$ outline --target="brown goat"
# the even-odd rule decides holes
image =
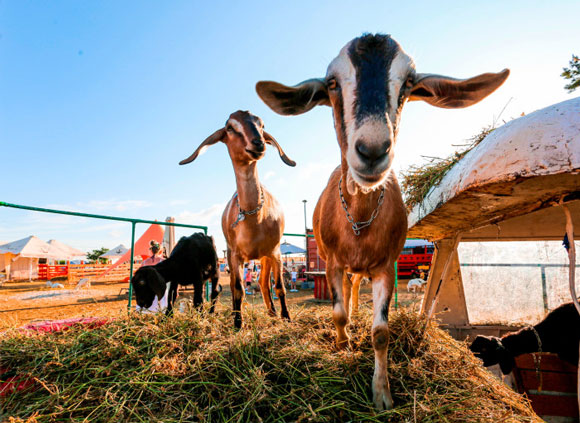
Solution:
[[[280,249],[280,242],[284,228],[284,215],[278,202],[260,183],[258,178],[257,163],[265,154],[265,142],[277,148],[283,162],[290,166],[295,166],[295,162],[288,158],[275,139],[264,130],[263,120],[247,111],[238,111],[231,114],[224,127],[208,137],[190,157],[179,163],[184,164],[192,162],[204,148],[221,141],[226,144],[234,169],[237,190],[227,205],[222,216],[222,228],[227,244],[227,257],[230,270],[230,283],[233,302],[234,324],[236,328],[240,328],[242,324],[241,306],[244,295],[242,280],[242,265],[249,260],[260,259],[261,271],[259,283],[264,302],[270,314],[275,316],[276,312],[270,290],[270,271],[274,273],[276,292],[280,300],[281,316],[290,320],[285,297],[285,289],[282,279],[282,271]]]
[[[467,107],[483,99],[501,85],[510,73],[507,69],[497,74],[484,74],[465,80],[459,80],[442,76],[416,73],[413,61],[390,36],[369,34],[355,39],[347,44],[329,66],[325,78],[307,80],[293,87],[270,81],[260,81],[256,87],[258,94],[269,107],[282,115],[295,115],[303,113],[318,105],[332,106],[335,127],[341,152],[341,164],[331,175],[315,209],[313,219],[314,233],[322,256],[327,262],[326,276],[331,289],[333,305],[333,318],[337,331],[337,345],[342,348],[348,345],[346,326],[349,320],[349,303],[352,285],[346,274],[350,272],[370,277],[372,282],[374,313],[372,328],[372,338],[375,355],[375,370],[372,383],[374,404],[377,409],[391,408],[393,404],[387,374],[388,313],[395,280],[394,265],[404,245],[407,227],[406,212],[398,183],[391,167],[402,108],[407,100],[422,100],[439,107],[450,108]]]

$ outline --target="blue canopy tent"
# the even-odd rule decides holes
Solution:
[[[285,255],[292,254],[304,254],[307,252],[304,249],[289,243],[285,241],[280,246],[280,248],[281,254]]]
[[[281,254],[285,256],[285,267],[287,267],[288,257],[288,255],[304,255],[306,254],[306,250],[304,250],[304,249],[284,241],[285,242],[281,243],[280,248]]]

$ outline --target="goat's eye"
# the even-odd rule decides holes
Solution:
[[[334,90],[338,87],[338,84],[335,78],[332,78],[328,80],[327,85],[329,89]]]
[[[228,131],[226,132],[233,133],[235,132],[232,126],[229,126],[225,129]]]

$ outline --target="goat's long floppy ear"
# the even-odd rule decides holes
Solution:
[[[467,79],[460,80],[444,76],[429,74],[417,74],[417,81],[411,91],[409,101],[413,101],[422,100],[434,106],[444,108],[462,108],[470,106],[482,100],[502,85],[509,75],[509,69],[505,69],[498,73],[486,73]]]
[[[256,85],[256,90],[259,97],[275,112],[282,115],[296,115],[304,113],[310,110],[317,105],[325,105],[330,106],[330,102],[327,90],[326,85],[323,79],[311,79],[302,82],[295,86],[291,87],[272,81],[259,81]]]
[[[165,294],[166,290],[166,282],[159,272],[151,266],[152,267],[149,278],[149,283],[152,290],[156,295],[160,301]]]
[[[216,143],[222,140],[226,136],[225,128],[221,128],[204,140],[191,156],[179,162],[180,165],[188,164],[196,159],[199,154],[203,153],[207,147]]]
[[[263,131],[264,138],[266,142],[267,143],[274,146],[278,151],[281,158],[283,162],[289,166],[293,167],[296,166],[296,162],[295,162],[288,157],[283,150],[274,137],[265,131]]]

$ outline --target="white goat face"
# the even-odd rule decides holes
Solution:
[[[411,85],[405,83],[416,76],[413,61],[394,40],[387,36],[365,36],[356,39],[347,44],[329,66],[325,80],[331,105],[334,111],[334,119],[340,145],[348,166],[349,176],[365,191],[374,189],[383,183],[393,162],[394,150],[402,106],[409,96]]]
[[[266,104],[276,112],[285,115],[294,115],[303,113],[318,105],[332,106],[335,126],[343,161],[343,173],[365,191],[373,190],[383,184],[392,165],[395,145],[402,108],[406,101],[422,100],[437,107],[452,108],[467,107],[480,101],[500,86],[510,73],[507,69],[497,74],[483,74],[466,80],[462,80],[436,75],[416,73],[413,61],[390,36],[378,34],[356,38],[347,44],[330,64],[325,78],[307,80],[293,87],[270,81],[259,81],[256,86],[257,93]]]
[[[210,146],[219,142],[224,142],[227,146],[232,162],[242,165],[255,162],[265,156],[265,143],[274,146],[278,151],[283,162],[290,166],[295,166],[296,163],[287,156],[274,137],[264,130],[264,124],[261,118],[250,113],[251,112],[238,110],[230,115],[224,127],[217,130],[202,142],[192,155],[180,162],[181,165],[192,162]]]

